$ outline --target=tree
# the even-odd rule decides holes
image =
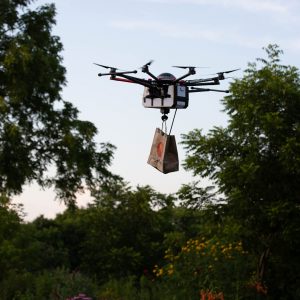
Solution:
[[[96,127],[90,122],[78,119],[78,110],[69,102],[62,100],[60,93],[66,82],[65,75],[65,69],[62,65],[62,45],[59,38],[51,34],[52,27],[55,23],[55,8],[53,4],[43,6],[35,10],[29,9],[30,0],[2,0],[0,4],[0,150],[0,193],[4,198],[21,192],[24,184],[36,181],[43,187],[54,186],[59,197],[72,203],[75,199],[75,192],[82,189],[84,184],[92,189],[112,177],[107,168],[111,161],[114,148],[111,144],[102,144],[99,148],[94,141],[97,132]],[[57,172],[52,177],[48,171],[49,166],[54,167]]]
[[[7,203],[5,204],[0,201],[0,221],[1,219],[0,226],[0,267],[1,271],[0,278],[0,284],[5,276],[7,271],[12,267],[11,260],[12,257],[15,258],[16,248],[11,241],[15,237],[19,231],[21,226],[21,217],[20,219],[21,212],[19,207],[16,207]]]
[[[163,256],[165,246],[163,244],[165,234],[173,228],[170,222],[169,211],[173,205],[174,197],[170,195],[164,195],[156,192],[148,186],[142,187],[138,187],[134,191],[124,183],[117,186],[113,186],[111,191],[98,195],[97,201],[86,210],[81,212],[77,212],[77,217],[80,222],[80,228],[86,228],[86,236],[82,232],[80,236],[85,236],[85,240],[81,242],[77,249],[80,249],[81,264],[80,269],[91,275],[95,276],[101,281],[106,280],[110,277],[119,279],[128,276],[140,276],[145,272],[150,274],[154,264]],[[75,215],[71,215],[72,221]],[[70,233],[68,237],[73,236]]]
[[[266,49],[267,59],[258,58],[256,63],[249,64],[242,79],[234,81],[230,87],[231,94],[223,99],[225,110],[229,117],[228,126],[224,128],[218,127],[213,128],[206,136],[197,129],[183,136],[183,143],[187,149],[188,155],[185,161],[185,167],[193,171],[195,175],[208,176],[218,187],[220,192],[224,193],[230,213],[241,224],[247,239],[248,246],[258,255],[257,280],[265,283],[269,288],[270,295],[277,299],[294,299],[299,298],[299,265],[299,242],[300,190],[300,79],[297,67],[280,65],[280,56],[282,52],[277,45],[269,45]]]

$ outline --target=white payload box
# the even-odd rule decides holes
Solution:
[[[188,87],[178,84],[172,85],[165,85],[161,87],[156,87],[155,89],[151,88],[145,87],[143,97],[143,106],[149,108],[170,108],[168,109],[174,108],[183,109],[187,108],[189,99]]]

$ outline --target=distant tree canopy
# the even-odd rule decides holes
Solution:
[[[81,189],[85,185],[92,189],[110,178],[112,174],[107,169],[111,161],[114,148],[111,144],[103,144],[98,148],[94,140],[97,133],[96,127],[90,122],[78,119],[78,110],[69,102],[62,100],[61,95],[62,87],[66,84],[65,69],[62,65],[61,52],[63,48],[59,38],[51,33],[52,27],[55,23],[55,5],[45,5],[35,10],[29,9],[30,0],[1,0],[0,5],[0,150],[0,196],[5,197],[20,193],[24,184],[36,181],[43,187],[54,186],[59,197],[72,202],[75,198],[75,192]],[[53,175],[52,167],[56,167]]]

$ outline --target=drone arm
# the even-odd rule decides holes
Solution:
[[[191,80],[185,81],[184,85],[187,86],[191,86],[214,85],[219,85],[220,83],[218,77],[214,77],[212,78],[201,79]]]
[[[146,71],[148,72],[144,72],[147,74],[151,77],[158,82],[159,80],[156,76],[151,73],[152,72]]]
[[[200,88],[190,87],[192,88],[188,91],[191,92],[205,92],[209,91],[220,92],[229,93],[229,90],[222,90],[214,89],[204,88]]]
[[[177,83],[181,81],[183,79],[191,75],[197,74],[196,73],[195,68],[193,67],[189,67],[189,72],[186,74],[176,79],[175,83]]]
[[[151,87],[153,86],[149,81],[135,77],[126,75],[127,74],[120,74],[117,76],[121,77],[125,78],[124,79],[113,76],[110,77],[111,80],[114,80],[128,82],[142,85],[146,87]]]
[[[218,82],[202,82],[198,83],[190,84],[187,86],[203,86],[216,85],[220,85],[220,83]]]
[[[136,83],[131,80],[123,78],[115,77],[111,76],[110,79],[112,80],[124,82],[129,83]]]
[[[186,86],[190,86],[205,85],[216,85],[220,84],[220,81],[225,79],[227,78],[223,75],[225,74],[237,71],[240,69],[236,69],[232,70],[215,73],[219,76],[217,76],[209,78],[200,79],[192,80],[187,80],[185,83]],[[207,83],[207,84],[204,83],[208,82]]]
[[[147,74],[151,77],[156,81],[158,82],[159,81],[158,78],[149,71],[149,65],[147,64],[142,67],[142,72]]]
[[[134,74],[132,73],[136,74],[138,72],[135,70],[133,71],[117,72],[102,73],[98,73],[98,75],[99,77],[104,76],[110,76],[108,75],[115,76],[115,75],[120,76],[126,74]]]

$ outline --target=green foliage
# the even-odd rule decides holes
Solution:
[[[11,272],[7,277],[2,284],[3,289],[0,292],[1,299],[31,300],[50,299],[64,300],[80,293],[84,293],[92,297],[96,297],[97,291],[97,286],[95,282],[89,278],[78,272],[70,272],[65,269],[56,269],[52,271],[48,271],[37,274],[34,276],[30,273],[17,273]]]
[[[127,300],[135,300],[140,299],[138,290],[136,286],[136,278],[134,277],[125,277],[119,280],[115,279],[109,280],[109,281],[101,286],[97,298],[100,300],[120,300],[118,299]]]
[[[20,218],[14,219],[15,214],[13,210],[3,209],[3,217],[7,215],[11,221],[6,225],[11,227],[10,234],[3,235],[0,241],[0,263],[1,267],[0,286],[2,290],[3,299],[12,299],[13,297],[38,294],[38,286],[43,285],[40,289],[49,294],[56,287],[62,293],[66,287],[57,285],[62,271],[56,271],[63,269],[66,277],[70,270],[76,273],[80,270],[81,274],[97,280],[98,285],[105,284],[102,290],[104,294],[106,284],[116,286],[131,276],[135,276],[134,289],[129,288],[133,283],[128,284],[128,296],[138,292],[139,277],[145,274],[150,274],[154,264],[161,260],[165,247],[164,242],[165,234],[172,231],[173,209],[173,197],[157,193],[149,187],[138,187],[135,191],[120,182],[119,192],[115,187],[111,195],[107,190],[95,204],[86,209],[69,209],[54,220],[50,220],[40,217],[30,223],[22,224]],[[51,280],[46,276],[54,276],[57,280]],[[144,296],[149,293],[148,289],[143,292]],[[73,295],[77,294],[77,290],[73,290]],[[49,285],[43,286],[47,280]],[[17,287],[13,282],[17,283],[21,286]],[[114,290],[112,295],[119,292]],[[62,280],[68,283],[69,279]],[[117,194],[119,198],[113,198]],[[16,222],[15,227],[11,226]]]
[[[297,237],[299,233],[300,201],[300,170],[299,166],[300,158],[300,79],[298,70],[294,67],[280,64],[280,56],[282,52],[277,45],[270,45],[265,49],[267,53],[267,59],[258,59],[256,63],[249,64],[243,78],[233,82],[230,88],[231,94],[225,97],[223,101],[229,119],[227,128],[215,127],[205,137],[200,130],[195,130],[183,136],[183,142],[188,152],[185,167],[193,171],[195,175],[207,176],[216,183],[220,191],[225,194],[227,202],[227,215],[231,215],[242,227],[244,238],[253,252],[257,254],[258,268],[257,276],[259,281],[267,283],[271,297],[278,299],[292,299],[296,290],[295,283],[299,284],[299,241]],[[279,280],[275,274],[285,273],[288,269],[290,273],[289,280]],[[290,258],[294,263],[288,262]]]
[[[217,203],[222,201],[222,199],[217,199],[216,197],[216,193],[214,192],[214,188],[213,186],[209,186],[204,188],[199,186],[199,182],[193,182],[189,184],[184,184],[180,189],[177,194],[179,199],[181,200],[181,204],[186,207],[195,209],[200,210],[206,208],[210,206],[216,206]]]
[[[3,196],[0,200],[0,272],[0,281],[5,278],[7,270],[13,269],[15,261],[20,259],[18,258],[19,252],[17,248],[12,241],[20,230],[21,226],[20,222],[22,221],[20,216],[21,212],[19,208],[14,206],[10,204],[8,199]]]
[[[165,252],[165,264],[161,267],[156,265],[153,271],[157,278],[162,280],[164,288],[167,288],[169,295],[173,295],[174,299],[196,299],[201,291],[210,291],[217,294],[222,293],[226,299],[246,299],[248,293],[247,287],[250,276],[251,267],[249,255],[243,248],[242,242],[231,243],[214,238],[207,241],[203,236],[203,238],[191,239],[184,244],[179,251],[175,253],[169,249]]]
[[[116,190],[111,194],[107,193],[99,198],[94,206],[87,210],[87,214],[83,218],[83,227],[93,228],[86,233],[87,242],[81,243],[82,251],[82,257],[83,263],[81,267],[88,273],[96,274],[99,280],[107,279],[108,275],[116,278],[138,274],[142,274],[145,269],[151,269],[153,265],[161,256],[163,249],[164,232],[171,230],[167,219],[163,218],[169,213],[166,207],[158,211],[154,211],[151,206],[159,203],[170,202],[170,197],[154,192],[150,187],[138,187],[136,191],[132,191],[125,186],[117,192],[117,198],[115,198]]]
[[[78,119],[78,110],[69,102],[63,101],[60,94],[65,82],[65,69],[62,65],[62,57],[60,53],[63,47],[58,37],[51,34],[52,27],[55,23],[55,5],[45,5],[35,10],[31,10],[27,7],[31,1],[9,1],[3,0],[0,5],[0,120],[0,193],[8,196],[22,192],[23,185],[36,180],[42,187],[54,185],[58,196],[72,204],[75,200],[75,193],[85,185],[91,189],[109,180],[112,176],[107,168],[111,161],[114,148],[111,144],[102,144],[100,148],[94,141],[98,129],[90,122]],[[48,171],[50,166],[55,168],[56,172],[52,177]]]

